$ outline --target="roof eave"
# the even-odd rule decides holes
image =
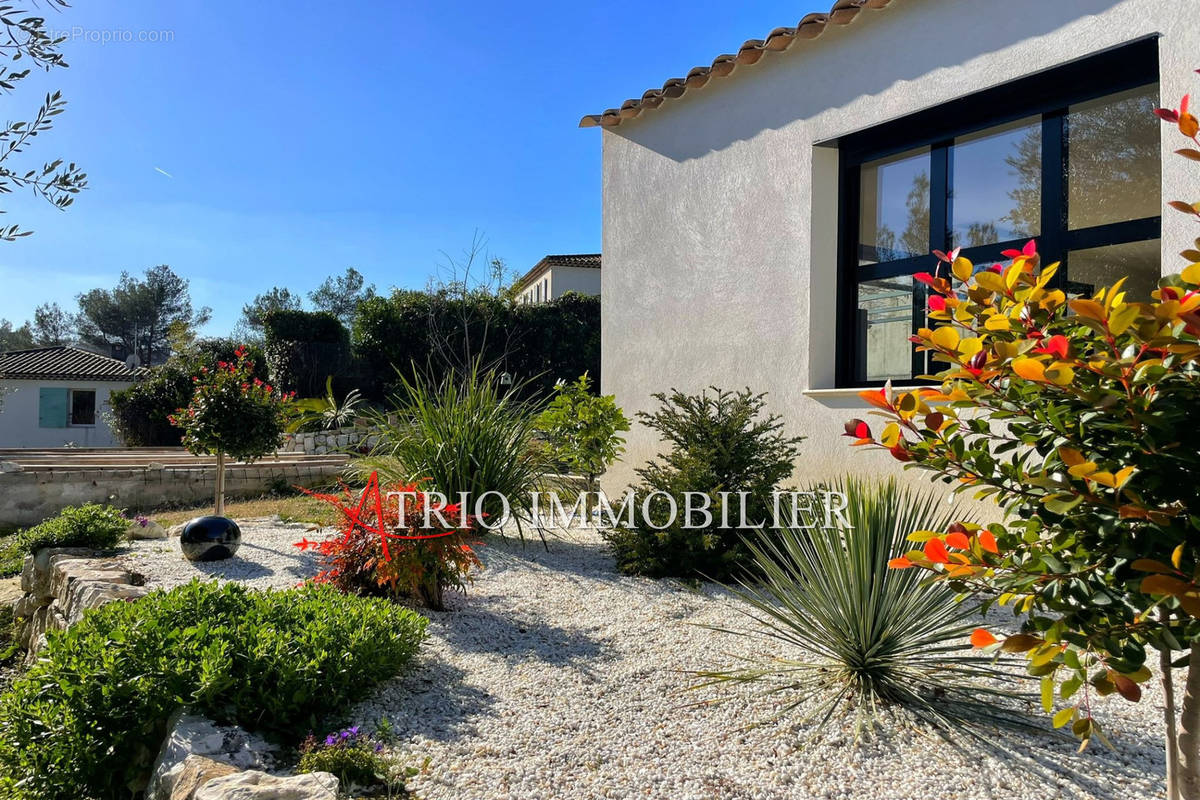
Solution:
[[[611,108],[601,113],[585,115],[579,122],[579,128],[614,127],[628,119],[637,118],[644,110],[657,108],[666,100],[680,97],[689,90],[703,88],[713,77],[727,77],[739,67],[758,63],[766,53],[786,51],[799,39],[810,40],[819,37],[830,24],[844,26],[854,21],[863,9],[880,10],[898,0],[837,0],[827,14],[814,13],[806,15],[793,27],[782,27],[772,30],[764,40],[747,40],[738,50],[737,55],[725,54],[719,56],[708,66],[696,66],[684,78],[671,78],[659,89],[650,89],[639,98],[626,100],[619,108]]]

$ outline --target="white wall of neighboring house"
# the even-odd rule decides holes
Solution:
[[[656,407],[650,393],[675,387],[692,393],[712,384],[768,392],[769,409],[784,416],[789,433],[805,435],[797,481],[847,472],[905,475],[889,457],[844,446],[843,422],[869,412],[854,390],[834,388],[837,302],[839,152],[831,143],[839,138],[1148,36],[1159,36],[1160,104],[1175,108],[1183,94],[1196,90],[1200,48],[1200,0],[904,0],[879,11],[863,11],[850,26],[830,25],[819,38],[797,44],[616,125],[603,129],[602,391],[614,394],[628,416]],[[1171,153],[1183,144],[1176,131],[1162,127],[1162,200],[1197,199],[1197,166]],[[1166,273],[1183,267],[1177,255],[1196,236],[1194,220],[1168,210],[1162,216],[1161,253]],[[634,425],[623,463],[609,473],[609,489],[627,485],[635,467],[658,451],[659,443],[644,426]]]
[[[549,287],[550,299],[555,300],[561,297],[566,293],[571,291],[585,295],[599,295],[601,291],[600,269],[573,267],[555,267],[548,272],[550,279]]]
[[[110,410],[109,397],[111,392],[127,388],[132,383],[119,381],[88,381],[20,380],[0,379],[0,448],[52,448],[72,444],[82,447],[100,447],[119,446],[120,442],[106,422],[105,415]],[[95,425],[69,425],[65,427],[39,427],[39,391],[43,387],[96,392]]]
[[[585,295],[594,296],[601,294],[601,270],[592,268],[557,266],[546,270],[519,295],[521,303],[545,302],[558,299],[568,292],[574,292]]]

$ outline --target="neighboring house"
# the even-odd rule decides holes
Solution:
[[[540,261],[515,284],[514,293],[518,303],[541,303],[557,299],[570,290],[585,295],[601,295],[600,271],[601,267],[601,254],[572,254],[568,255],[548,255]]]
[[[129,367],[125,362],[72,347],[58,346],[0,353],[0,448],[50,448],[71,444],[82,447],[116,446],[121,444],[108,425],[104,415],[109,407],[109,396],[112,391],[126,388],[145,374],[145,369]]]
[[[1155,106],[1177,107],[1183,94],[1200,89],[1200,2],[1190,0],[838,0],[828,14],[812,14],[624,104],[580,122],[603,130],[603,392],[614,393],[628,415],[654,406],[650,394],[672,387],[695,392],[710,384],[763,391],[792,434],[808,436],[797,479],[867,471],[901,472],[883,456],[843,446],[842,423],[869,410],[856,393],[863,386],[912,384],[930,370],[906,340],[924,321],[925,296],[911,276],[936,266],[930,250],[963,246],[965,255],[984,267],[1001,260],[1001,251],[1036,238],[1045,263],[1062,260],[1061,287],[1076,295],[1129,274],[1127,289],[1145,296],[1160,276],[1186,266],[1177,254],[1196,237],[1195,219],[1162,208],[1166,201],[1200,196],[1199,165],[1171,153],[1184,144],[1176,131],[1151,116]],[[659,446],[652,434],[635,426],[616,484]]]

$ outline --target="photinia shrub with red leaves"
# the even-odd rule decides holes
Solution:
[[[920,329],[912,342],[947,367],[936,376],[941,385],[897,393],[888,386],[861,394],[887,422],[877,434],[864,420],[851,420],[845,427],[855,446],[883,448],[908,467],[930,471],[962,492],[996,500],[1007,514],[1006,522],[989,525],[958,524],[947,530],[912,533],[913,550],[891,561],[893,569],[919,568],[956,589],[1025,615],[1021,633],[1001,638],[982,628],[971,639],[976,648],[1026,654],[1029,673],[1041,678],[1042,704],[1056,727],[1068,726],[1083,742],[1104,736],[1092,706],[1096,697],[1115,693],[1137,703],[1150,676],[1148,653],[1158,651],[1157,666],[1167,694],[1168,782],[1172,797],[1200,798],[1200,411],[1200,239],[1180,274],[1164,278],[1150,297],[1130,297],[1121,280],[1089,297],[1069,298],[1055,282],[1057,264],[1041,266],[1035,243],[1003,254],[1010,262],[980,270],[957,252],[936,253],[938,268],[914,277],[929,288],[929,328]],[[1157,112],[1196,144],[1198,126],[1185,98],[1180,109]],[[1189,668],[1182,712],[1177,715],[1171,665]],[[1200,204],[1171,203],[1178,210],[1200,217]],[[1200,150],[1188,147],[1180,153],[1200,162]]]
[[[322,570],[313,580],[318,583],[328,583],[347,593],[408,598],[434,610],[444,610],[444,589],[451,587],[464,590],[482,564],[474,550],[479,529],[478,520],[456,504],[430,505],[426,526],[427,506],[431,499],[420,483],[381,486],[373,478],[353,509],[350,488],[343,486],[342,496],[302,491],[337,506],[345,518],[338,534],[317,543],[304,538],[295,545],[302,551],[315,550],[320,553]]]

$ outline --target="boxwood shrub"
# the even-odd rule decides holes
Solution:
[[[65,632],[51,634],[38,662],[0,697],[0,797],[46,800],[53,798],[126,798],[145,787],[170,714],[183,704],[221,723],[237,723],[284,743],[292,743],[342,712],[379,682],[397,673],[417,650],[428,620],[387,601],[343,595],[331,587],[309,585],[288,591],[256,592],[237,585],[195,582],[169,591],[159,591],[133,602],[114,602],[91,612]]]
[[[21,552],[31,554],[42,548],[55,547],[86,547],[100,550],[114,548],[122,538],[131,523],[118,509],[105,505],[90,503],[78,507],[68,506],[57,515],[19,534],[16,540],[16,546]]]

